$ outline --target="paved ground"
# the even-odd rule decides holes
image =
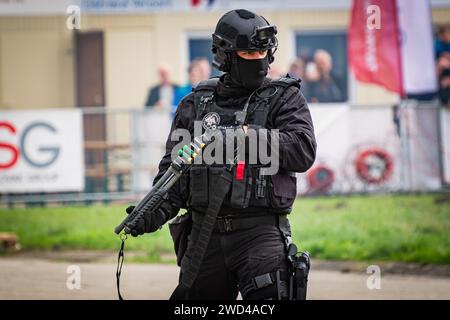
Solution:
[[[0,262],[0,299],[116,299],[115,276],[115,264],[110,262],[92,263],[57,262],[33,258],[11,258],[1,257]],[[309,299],[450,299],[450,277],[442,277],[389,275],[381,275],[381,289],[369,290],[366,285],[369,275],[363,272],[353,273],[345,273],[320,269],[311,271],[309,290]],[[132,264],[128,263],[123,266],[122,278],[122,293],[125,299],[167,299],[176,285],[178,276],[178,267],[172,265],[152,264]],[[66,272],[74,265],[80,270],[81,289],[68,290],[66,281],[72,275]]]

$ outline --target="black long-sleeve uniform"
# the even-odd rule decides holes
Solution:
[[[255,223],[253,226],[228,232],[213,232],[195,282],[188,292],[187,299],[236,299],[240,290],[244,299],[275,299],[287,297],[288,287],[286,249],[279,222],[273,223]],[[269,112],[265,129],[279,129],[279,142],[280,168],[289,171],[304,172],[312,166],[316,153],[316,145],[312,120],[305,98],[296,86],[290,86],[285,90]],[[195,116],[194,101],[194,94],[190,93],[182,100],[177,109],[166,146],[166,152],[159,165],[159,172],[155,179],[155,183],[164,174],[171,162],[172,150],[179,141],[171,141],[170,137],[174,129],[182,128],[187,129],[193,134]],[[250,94],[241,88],[223,90],[226,86],[226,76],[221,78],[216,89],[215,98],[218,106],[241,109]],[[175,208],[186,207],[188,189],[181,178],[169,192],[169,200]],[[181,281],[192,258],[188,252],[194,252],[196,240],[199,235],[200,221],[194,220],[193,227],[188,243],[188,247],[181,263],[180,280]],[[249,289],[253,286],[255,277],[264,277],[269,274],[273,282],[257,290]],[[280,281],[275,281],[275,274],[280,274]],[[247,218],[237,219],[252,220],[247,214]],[[256,210],[250,207],[244,210]]]
[[[267,129],[279,129],[279,142],[280,168],[290,171],[300,172],[304,172],[310,168],[315,160],[316,152],[316,144],[313,125],[309,109],[306,100],[300,90],[294,86],[289,86],[269,112],[267,120]],[[175,114],[170,133],[166,142],[166,152],[159,164],[159,171],[153,182],[156,183],[170,165],[172,150],[179,141],[172,141],[170,138],[173,131],[180,128],[187,129],[193,134],[195,116],[194,101],[194,93],[189,93],[180,103]],[[221,90],[217,90],[216,97],[218,106],[236,106],[240,110],[248,96],[237,94],[233,91],[220,94]],[[169,193],[170,202],[179,208],[185,208],[186,204],[187,196],[185,187],[179,181]],[[224,85],[222,77],[217,89]]]

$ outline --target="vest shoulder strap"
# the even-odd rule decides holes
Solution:
[[[260,92],[266,90],[271,91],[270,87],[278,87],[277,93],[268,100],[268,107],[255,112],[255,124],[259,125],[264,127],[267,121],[267,117],[269,112],[273,107],[287,88],[293,86],[300,88],[300,81],[288,76],[282,77],[271,80],[267,87]],[[212,99],[219,80],[218,76],[200,82],[193,90],[194,92],[194,97],[196,120],[200,117],[207,105]]]
[[[214,94],[216,86],[217,86],[219,79],[218,77],[214,77],[206,80],[201,81],[193,90],[194,92],[194,101],[196,118],[200,116],[202,112],[202,110],[206,105],[212,98]]]
[[[292,86],[296,86],[294,87],[300,88],[300,84],[301,80],[299,80],[292,78],[287,75],[286,77],[282,77],[271,80],[270,84],[280,86],[286,88]]]
[[[194,91],[205,90],[215,90],[216,87],[218,83],[219,79],[218,77],[214,77],[200,82],[198,84],[194,89]]]
[[[266,107],[255,111],[254,120],[254,124],[264,127],[266,126],[268,116],[270,112],[288,87],[293,86],[300,88],[300,84],[299,81],[286,75],[286,77],[280,77],[282,78],[271,79],[270,83],[266,87],[266,88],[261,91],[263,97],[266,89],[269,94],[270,98],[268,99]],[[274,85],[276,88],[275,94],[271,95],[270,92],[273,92]]]

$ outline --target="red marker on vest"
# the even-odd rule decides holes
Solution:
[[[244,179],[245,161],[238,161],[236,169],[236,173],[235,178],[237,180],[242,180]]]

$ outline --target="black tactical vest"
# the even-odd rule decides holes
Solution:
[[[249,213],[261,214],[268,213],[289,213],[296,196],[296,182],[295,173],[285,171],[281,169],[274,175],[264,175],[264,166],[257,164],[246,164],[233,166],[233,180],[231,190],[225,198],[220,215],[233,215]],[[210,120],[219,121],[219,126],[226,127],[236,126],[236,111],[242,110],[243,106],[239,109],[228,107],[221,107],[216,104],[214,99],[215,91],[219,78],[213,78],[200,82],[194,90],[195,120],[204,122]],[[256,127],[267,128],[267,118],[270,111],[288,87],[293,86],[300,87],[299,82],[291,78],[281,78],[272,81],[259,90],[254,99],[250,100],[247,111],[246,123]],[[201,212],[208,206],[210,186],[215,183],[216,170],[212,170],[206,165],[195,165],[190,169],[189,182],[189,188],[188,207]]]

